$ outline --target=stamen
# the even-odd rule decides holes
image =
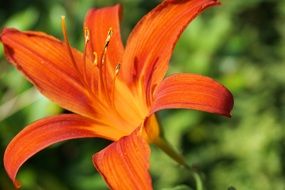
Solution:
[[[95,87],[96,86],[94,81],[94,77],[95,76],[91,75],[91,87],[93,92],[100,92],[100,88],[99,90],[98,88],[100,85],[100,79],[99,77],[99,82],[97,88]],[[93,54],[94,57],[93,64],[94,65],[97,67],[98,67],[98,56],[97,52],[94,51]],[[93,67],[92,69],[95,70],[93,69],[97,69]]]
[[[98,63],[98,55],[94,50],[93,55],[94,55],[94,59],[93,63],[96,67]]]
[[[109,45],[111,38],[113,34],[112,28],[110,27],[108,31],[108,33],[105,42],[103,51],[101,55],[100,61],[98,66],[99,68],[99,77],[100,82],[103,91],[108,97],[111,102],[111,100],[110,93],[108,91],[106,82],[107,80],[106,76],[107,77],[106,71],[107,69],[105,65],[104,67],[105,63],[106,57],[108,45]]]
[[[90,33],[88,28],[86,27],[85,26],[83,30],[84,34],[84,45],[83,60],[83,76],[85,83],[90,85],[88,81],[89,81],[87,77],[87,64],[86,60],[87,54],[88,43],[90,39]]]
[[[105,42],[103,51],[101,60],[101,64],[104,65],[106,57],[107,49],[109,45],[111,38],[113,34],[113,31],[111,27],[110,27],[108,31],[108,32]]]
[[[121,64],[117,64],[115,68],[115,77],[118,75],[121,67]]]
[[[114,76],[112,83],[111,99],[112,105],[115,109],[115,90],[116,80],[120,70],[121,66],[121,64],[117,64],[115,67],[115,71]]]
[[[106,38],[104,47],[106,48],[109,44],[110,41],[113,34],[113,29],[110,27],[108,31],[107,38]]]
[[[86,27],[84,27],[84,33],[85,45],[90,39],[90,32],[88,28]]]

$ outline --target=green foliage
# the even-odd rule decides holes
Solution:
[[[182,35],[176,47],[171,61],[169,74],[176,72],[191,72],[210,76],[227,86],[234,93],[235,105],[231,119],[221,117],[195,111],[184,110],[174,111],[161,111],[159,115],[166,138],[178,151],[183,153],[188,162],[199,172],[201,180],[200,188],[192,173],[177,165],[156,147],[152,147],[151,170],[155,189],[175,190],[200,189],[220,190],[224,189],[253,190],[285,190],[285,166],[284,162],[285,148],[285,52],[285,1],[263,0],[242,0],[236,1],[224,0],[222,6],[209,9],[195,20],[191,24]],[[47,1],[41,0],[30,0],[28,1],[12,0],[0,5],[0,27],[11,26],[24,30],[39,30],[56,36],[62,39],[60,23],[60,15],[66,15],[70,38],[74,47],[82,47],[83,38],[82,29],[82,21],[87,10],[91,7],[100,7],[120,2],[124,8],[124,14],[122,28],[122,33],[125,41],[130,30],[140,18],[159,2],[157,1],[138,1],[124,0],[118,1],[112,0],[104,1],[88,0],[78,1],[56,0]],[[84,139],[62,143],[47,149],[38,154],[28,161],[21,170],[18,177],[23,183],[23,189],[32,190],[42,189],[47,190],[75,190],[106,189],[106,185],[96,172],[91,161],[91,155],[106,146],[108,142],[95,139],[88,140]],[[31,86],[3,57],[3,51],[1,46],[0,54],[0,156],[3,156],[5,148],[10,140],[28,123],[45,116],[58,114],[64,111],[37,93]],[[14,189],[4,170],[3,165],[0,165],[0,189],[8,190]]]

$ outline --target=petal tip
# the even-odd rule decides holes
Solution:
[[[3,42],[3,38],[2,40],[3,36],[10,30],[7,28],[3,28],[3,29],[0,34],[0,42],[4,43]]]
[[[2,37],[7,34],[11,32],[19,31],[17,29],[13,28],[3,28],[3,29],[0,34],[0,39],[2,42]]]
[[[13,183],[15,187],[15,188],[19,189],[21,186],[20,182],[16,180],[14,180]]]
[[[18,189],[22,186],[21,185],[19,181],[17,179],[16,181],[16,177],[18,170],[18,169],[13,168],[12,164],[11,164],[8,154],[10,150],[9,147],[9,145],[5,151],[3,161],[4,167],[6,171],[6,172],[13,183],[14,187]]]

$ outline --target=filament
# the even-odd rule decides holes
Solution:
[[[110,102],[111,100],[110,92],[109,94],[107,91],[107,83],[106,85],[107,79],[107,72],[106,74],[107,67],[105,65],[106,56],[108,47],[112,36],[113,35],[113,31],[112,28],[109,28],[105,42],[104,46],[103,51],[101,54],[101,58],[99,66],[100,76],[100,80],[101,86],[106,95],[109,99]]]
[[[119,73],[120,72],[121,64],[117,64],[115,68],[114,75],[112,83],[112,89],[111,94],[112,106],[115,107],[115,90],[116,80]]]
[[[87,51],[88,45],[90,38],[90,33],[88,28],[86,27],[85,26],[83,31],[84,33],[84,44],[83,59],[83,77],[85,81],[85,83],[90,85],[89,81],[88,83],[87,70],[87,61],[86,63]]]

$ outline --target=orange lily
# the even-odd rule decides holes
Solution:
[[[233,106],[233,98],[230,92],[222,85],[210,78],[203,76],[191,74],[175,74],[164,79],[173,48],[180,34],[190,21],[206,8],[220,3],[216,0],[165,0],[144,17],[136,26],[129,37],[125,49],[121,41],[119,25],[120,15],[120,5],[98,9],[93,9],[88,12],[84,26],[85,46],[83,54],[71,47],[68,40],[64,19],[62,23],[64,38],[64,42],[41,32],[22,32],[15,29],[4,29],[0,37],[7,59],[14,65],[46,96],[74,114],[63,114],[42,119],[31,124],[25,128],[9,143],[4,156],[4,166],[9,176],[17,187],[16,174],[25,161],[41,150],[52,144],[70,139],[81,138],[99,137],[114,141],[110,145],[92,157],[94,165],[111,189],[152,189],[151,178],[148,171],[150,151],[149,143],[159,144],[162,148],[159,127],[154,113],[162,109],[177,108],[193,109],[228,116]]]

